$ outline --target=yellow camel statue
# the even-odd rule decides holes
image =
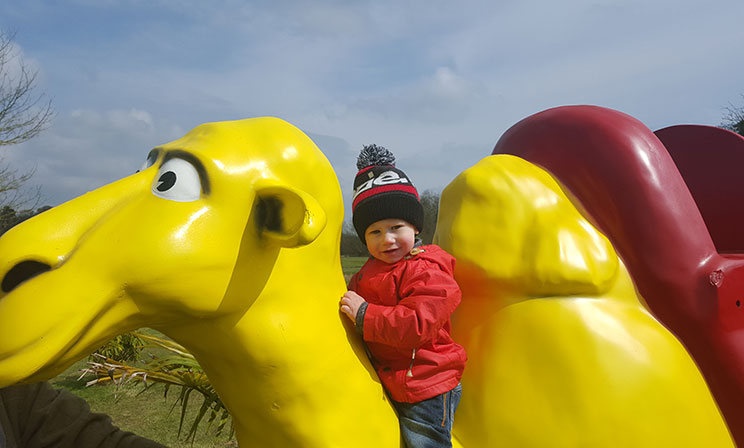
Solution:
[[[6,233],[0,241],[3,296],[0,300],[0,385],[51,378],[117,334],[148,325],[179,341],[196,356],[232,415],[241,447],[361,447],[400,446],[396,417],[354,333],[338,313],[338,302],[346,289],[340,264],[339,245],[344,206],[338,181],[328,161],[309,138],[293,126],[279,119],[262,118],[200,125],[182,138],[154,149],[142,171],[45,212]]]
[[[470,357],[463,381],[463,397],[456,416],[456,435],[464,447],[734,447],[723,419],[700,372],[680,342],[648,312],[636,294],[630,276],[607,239],[586,220],[549,173],[520,158],[505,154],[487,157],[459,175],[442,193],[435,242],[457,257],[456,276],[464,294],[453,323],[453,337],[464,345]]]
[[[153,149],[142,171],[38,215],[0,237],[0,386],[49,379],[117,334],[145,326],[156,328],[187,347],[197,357],[232,415],[241,447],[400,447],[397,419],[355,333],[337,309],[344,287],[338,248],[343,211],[340,189],[331,166],[310,139],[292,125],[272,117],[201,125],[180,139]],[[548,174],[522,160],[507,156],[492,156],[457,178],[443,196],[438,235],[439,243],[459,257],[458,277],[466,296],[454,319],[456,335],[469,349],[470,360],[463,379],[464,393],[454,430],[456,447],[521,446],[732,446],[727,430],[697,369],[678,342],[644,310],[621,263],[607,241],[583,219]]]

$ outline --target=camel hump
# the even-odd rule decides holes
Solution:
[[[486,278],[499,283],[511,290],[519,291],[526,296],[549,296],[602,293],[614,284],[618,271],[618,258],[608,240],[590,224],[576,208],[560,186],[546,171],[527,161],[512,155],[491,155],[462,173],[447,186],[441,196],[439,216],[434,242],[457,257],[457,271],[459,276]]]

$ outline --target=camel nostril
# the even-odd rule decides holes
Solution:
[[[4,293],[8,293],[11,291],[23,282],[42,273],[49,271],[51,267],[49,264],[33,260],[26,260],[17,264],[7,272],[2,281],[0,287]]]

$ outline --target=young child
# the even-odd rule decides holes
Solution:
[[[451,447],[451,431],[454,414],[461,396],[460,380],[466,361],[465,349],[452,340],[450,316],[460,302],[461,292],[453,277],[455,259],[436,245],[418,247],[416,235],[423,229],[423,211],[416,189],[406,175],[394,166],[394,156],[384,148],[374,145],[364,147],[357,161],[358,173],[355,178],[352,210],[354,228],[372,256],[350,282],[349,289],[341,301],[341,309],[353,322],[367,345],[374,366],[398,413],[403,438],[408,448],[431,447]]]

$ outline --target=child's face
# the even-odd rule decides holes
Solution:
[[[397,262],[409,253],[413,247],[415,242],[415,237],[418,233],[414,226],[404,220],[395,218],[391,218],[378,221],[370,225],[365,232],[365,238],[367,247],[371,255],[378,260],[391,264]]]

